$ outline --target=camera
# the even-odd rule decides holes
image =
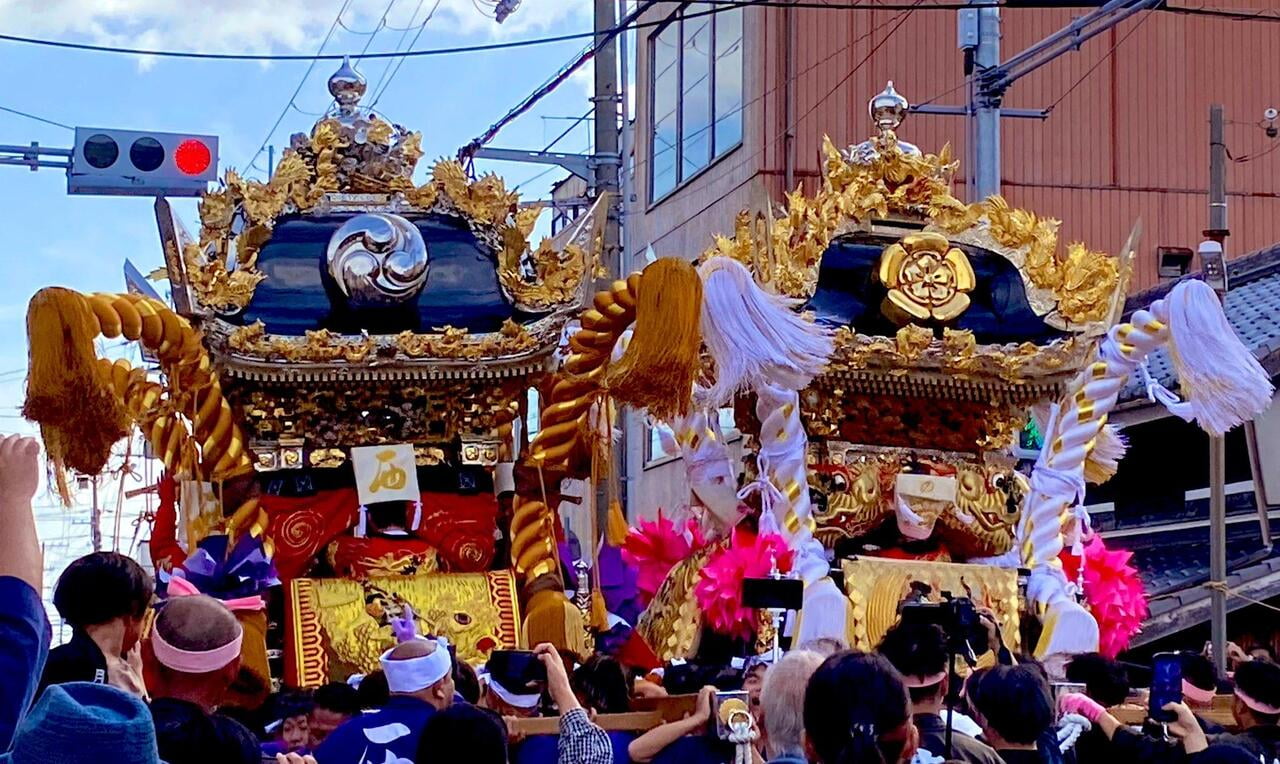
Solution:
[[[949,650],[971,661],[989,652],[988,633],[972,601],[966,597],[954,598],[950,592],[942,591],[942,602],[908,601],[901,607],[901,619],[903,623],[932,624],[939,626],[946,636]]]
[[[713,701],[712,716],[715,737],[727,741],[735,733],[740,733],[751,728],[753,721],[749,708],[747,694],[744,690],[731,692],[717,692]]]

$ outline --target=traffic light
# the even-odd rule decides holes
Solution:
[[[75,143],[68,175],[68,194],[146,196],[198,196],[207,189],[207,183],[217,180],[217,161],[218,139],[214,136],[76,127]]]

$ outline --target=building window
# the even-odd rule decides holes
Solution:
[[[743,9],[738,7],[712,14],[685,18],[683,8],[658,32],[650,37],[652,111],[650,201],[660,198],[742,141],[743,79],[742,75]]]
[[[667,437],[675,438],[671,429],[664,423],[656,422],[648,427],[648,439],[646,459],[646,463],[652,463],[672,459],[679,455],[668,450],[662,442]],[[733,407],[726,407],[718,410],[719,423],[721,432],[727,440],[731,441],[739,437]]]

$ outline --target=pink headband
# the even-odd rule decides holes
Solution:
[[[947,674],[945,670],[932,675],[904,675],[904,684],[909,688],[919,688],[928,687],[939,683],[945,679]]]
[[[1264,703],[1253,698],[1237,687],[1235,690],[1235,696],[1241,700],[1245,706],[1258,713],[1266,715],[1276,715],[1280,714],[1280,706],[1276,706]]]
[[[1210,704],[1215,696],[1215,691],[1211,689],[1208,690],[1197,687],[1185,679],[1182,679],[1182,693],[1185,699],[1200,705],[1206,705]]]
[[[243,628],[239,629],[236,637],[230,642],[220,647],[201,651],[192,651],[176,648],[165,641],[154,626],[151,631],[151,643],[156,659],[163,665],[175,671],[191,674],[200,674],[218,670],[227,666],[241,654],[243,638]]]

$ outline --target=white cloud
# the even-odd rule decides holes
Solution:
[[[342,5],[340,0],[91,0],[0,0],[0,26],[11,34],[138,48],[241,53],[313,53]],[[476,0],[439,0],[439,6],[416,48],[432,47],[433,32],[447,30],[450,34],[496,40],[527,37],[567,20],[586,22],[582,28],[589,29],[590,5],[586,0],[527,0],[501,25],[482,14]],[[385,11],[385,27],[374,39],[371,51],[393,51],[402,34],[395,28],[416,27],[437,0],[392,0],[389,13],[387,0],[353,0],[341,18],[346,28],[363,34],[378,28]],[[325,52],[359,52],[368,36],[339,29]],[[139,63],[146,69],[156,63],[149,59]],[[404,37],[407,44],[416,28]]]

